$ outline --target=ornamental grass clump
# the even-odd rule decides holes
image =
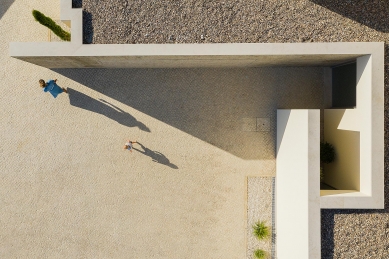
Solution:
[[[71,37],[71,35],[70,33],[65,31],[50,18],[46,16],[42,13],[36,10],[33,10],[32,13],[36,21],[50,29],[53,33],[63,40],[66,41],[70,41]]]
[[[255,258],[260,259],[265,259],[267,255],[267,254],[264,250],[260,249],[256,249],[254,252],[254,254]]]
[[[253,231],[255,236],[260,240],[262,240],[270,237],[270,228],[262,221],[258,221],[253,227]]]

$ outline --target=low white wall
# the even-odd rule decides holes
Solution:
[[[320,170],[320,110],[277,110],[277,136],[276,177],[276,218],[277,240],[277,258],[282,259],[298,258],[301,259],[310,259],[321,258],[320,233],[320,178],[319,174]]]

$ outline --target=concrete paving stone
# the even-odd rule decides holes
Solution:
[[[256,131],[267,132],[269,132],[271,127],[270,122],[270,118],[256,118]]]

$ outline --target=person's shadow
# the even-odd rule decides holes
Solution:
[[[175,164],[171,163],[167,157],[161,153],[157,151],[150,150],[150,149],[146,147],[142,144],[138,142],[136,144],[140,145],[142,149],[143,150],[138,149],[133,146],[133,149],[151,158],[153,162],[157,162],[158,163],[163,164],[170,167],[174,169],[178,169],[178,168]]]
[[[112,104],[106,101],[101,99],[97,100],[90,97],[74,89],[68,88],[68,92],[71,105],[87,110],[101,114],[109,118],[114,120],[123,125],[129,127],[137,127],[143,131],[150,132],[150,129],[146,125],[139,121],[134,117],[130,114],[124,111]]]

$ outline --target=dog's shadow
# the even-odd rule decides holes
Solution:
[[[150,129],[146,125],[139,121],[134,117],[130,114],[126,112],[114,105],[106,101],[101,99],[97,100],[86,95],[74,89],[68,88],[68,92],[71,105],[87,110],[98,113],[118,122],[123,125],[129,127],[137,127],[143,131],[150,132]]]
[[[140,145],[142,149],[143,150],[133,147],[133,149],[145,155],[150,157],[154,163],[155,162],[168,166],[174,169],[178,169],[178,168],[175,164],[171,163],[169,159],[164,155],[161,153],[157,151],[154,151],[146,147],[142,144],[138,142],[136,144]]]

